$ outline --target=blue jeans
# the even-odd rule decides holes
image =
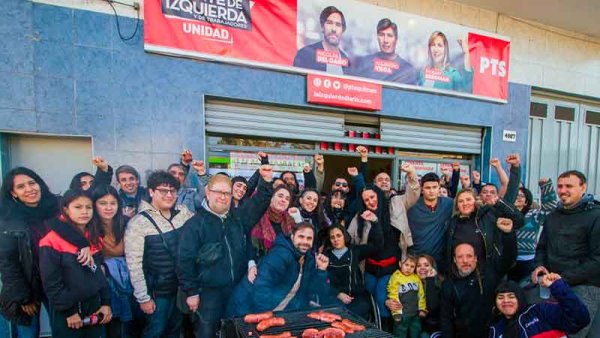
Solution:
[[[0,315],[0,338],[9,338],[11,337],[10,332],[10,323],[4,317]]]
[[[30,325],[28,326],[17,325],[16,328],[17,338],[38,338],[39,336],[40,327],[39,322],[39,314],[40,316],[39,312],[36,316],[33,316],[32,320]]]
[[[379,310],[381,317],[388,318],[392,316],[385,304],[387,297],[387,286],[392,274],[386,275],[378,278],[373,275],[369,273],[365,273],[365,286],[367,290],[374,298]]]
[[[155,298],[154,302],[156,306],[154,313],[146,316],[146,325],[144,329],[142,337],[145,338],[179,338],[182,319],[182,316],[176,305],[176,295],[170,296],[160,296]]]

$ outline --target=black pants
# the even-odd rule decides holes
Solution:
[[[224,315],[232,288],[228,287],[222,288],[208,288],[203,289],[200,298],[200,306],[194,319],[194,333],[197,338],[212,338],[216,336],[218,331],[220,328],[220,322]]]
[[[51,303],[49,312],[50,322],[53,337],[68,338],[105,338],[105,327],[102,325],[98,325],[86,326],[79,329],[70,329],[67,325],[67,316],[62,312],[54,310]],[[96,296],[88,299],[80,303],[80,315],[82,319],[96,312],[101,307],[100,297]]]

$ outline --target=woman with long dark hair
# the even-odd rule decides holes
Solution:
[[[379,226],[375,225],[371,231],[368,243],[363,245],[352,245],[350,236],[342,224],[336,224],[329,227],[326,232],[328,236],[328,241],[324,253],[329,259],[329,264],[327,269],[331,288],[335,292],[334,296],[350,310],[368,320],[368,315],[371,308],[371,304],[369,295],[365,287],[363,276],[359,266],[360,262],[370,255],[380,246],[383,241],[383,235]]]
[[[0,193],[0,274],[2,278],[2,291],[0,295],[0,313],[15,325],[18,337],[39,337],[39,316],[41,304],[47,301],[42,288],[40,276],[38,244],[41,238],[45,236],[48,231],[44,222],[57,215],[59,208],[58,197],[51,193],[47,185],[41,177],[32,170],[24,167],[18,167],[9,171],[4,178]],[[87,242],[78,242],[78,247],[81,254],[77,260],[82,264],[90,264],[91,258]]]
[[[420,196],[420,188],[414,167],[406,162],[400,169],[408,174],[408,184],[405,195],[397,195],[387,198],[383,190],[372,184],[368,184],[361,193],[362,202],[355,217],[348,226],[348,231],[351,236],[353,244],[365,244],[369,242],[372,230],[375,224],[381,227],[384,240],[381,246],[365,260],[364,268],[365,274],[365,286],[375,299],[385,328],[390,331],[392,325],[391,314],[385,304],[387,297],[387,287],[390,277],[398,267],[398,263],[406,253],[408,247],[412,245],[412,238],[406,214],[407,210],[417,202]]]
[[[124,255],[124,234],[128,219],[122,212],[122,207],[117,190],[109,185],[102,185],[94,188],[91,194],[94,210],[94,221],[90,229],[90,239],[97,239],[101,244],[105,261],[104,266],[107,279],[112,295],[111,308],[113,312],[113,318],[106,326],[107,338],[133,337],[139,334],[140,329],[135,324],[134,318],[143,318],[143,313],[138,313],[133,294],[133,288],[130,281],[128,270]]]
[[[110,307],[111,297],[109,288],[105,277],[100,267],[103,262],[103,257],[101,251],[101,238],[92,236],[90,230],[93,226],[93,205],[92,200],[87,192],[79,190],[68,190],[63,197],[59,215],[47,222],[49,231],[39,242],[40,269],[42,282],[50,305],[49,313],[53,336],[64,338],[72,337],[85,338],[96,338],[105,336],[103,324],[108,323],[111,319],[112,313]],[[83,266],[77,261],[78,247],[75,242],[87,242],[94,259],[93,263]],[[97,321],[92,318],[90,326],[84,326],[83,318],[98,316]]]

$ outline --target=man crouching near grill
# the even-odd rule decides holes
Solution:
[[[253,285],[245,277],[236,289],[229,302],[227,316],[239,316],[249,313],[268,311],[299,310],[309,308],[310,301],[314,299],[313,295],[318,295],[321,300],[327,299],[329,287],[327,283],[327,268],[330,260],[323,254],[314,255],[312,251],[315,234],[314,229],[310,223],[303,222],[296,224],[293,228],[290,236],[278,235],[273,246],[267,255],[263,257],[258,266],[258,273]]]

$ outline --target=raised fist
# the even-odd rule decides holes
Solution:
[[[519,154],[515,153],[511,153],[513,154],[509,154],[506,158],[506,162],[512,166],[518,167],[520,164],[520,158]]]
[[[377,217],[372,211],[368,210],[365,210],[361,215],[362,218],[367,221],[373,222],[377,221]]]
[[[356,151],[360,154],[361,158],[367,158],[368,154],[368,149],[366,147],[362,146],[358,146],[356,149]]]
[[[409,175],[411,176],[415,174],[416,172],[416,170],[413,165],[407,162],[403,162],[400,168],[401,170],[401,171],[405,172]]]
[[[181,163],[182,163],[187,166],[188,165],[192,162],[193,158],[192,152],[190,150],[186,149],[181,154]]]
[[[505,233],[509,233],[512,231],[513,227],[513,222],[511,219],[505,218],[498,218],[496,224],[499,230],[500,230]]]
[[[501,166],[500,162],[498,158],[492,158],[490,161],[490,165],[496,168],[499,168]]]
[[[273,178],[273,171],[271,166],[269,165],[261,165],[259,172],[264,181],[269,182],[271,182]]]
[[[350,176],[354,177],[358,175],[358,169],[355,167],[351,167],[347,168],[347,171]]]
[[[101,171],[106,172],[108,171],[108,163],[103,157],[99,156],[95,157],[94,157],[92,161],[93,165],[100,169]]]
[[[194,160],[191,164],[195,171],[196,170],[198,174],[198,175],[202,176],[206,175],[206,171],[204,161],[200,160]]]

